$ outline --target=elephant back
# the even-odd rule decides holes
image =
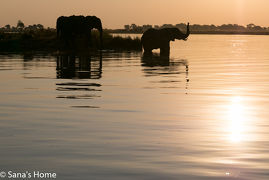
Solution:
[[[146,41],[144,40],[148,41],[149,39],[156,38],[156,37],[158,34],[158,30],[151,28],[147,30],[143,33],[143,34],[141,38],[141,42],[142,44]]]

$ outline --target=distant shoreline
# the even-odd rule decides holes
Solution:
[[[214,35],[269,35],[269,32],[243,32],[227,31],[191,31],[191,34],[197,34]],[[107,30],[107,32],[115,34],[144,34],[140,32],[135,32],[114,30]]]

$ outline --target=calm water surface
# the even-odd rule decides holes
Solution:
[[[99,55],[88,57],[59,57],[35,54],[13,55],[0,55],[0,145],[0,169],[6,171],[24,172],[37,170],[57,173],[57,179],[155,179],[224,179],[265,180],[269,179],[269,53],[269,36],[201,35],[192,35],[188,41],[171,42],[171,57],[168,62],[157,58],[145,59],[140,52],[104,52],[101,61]]]

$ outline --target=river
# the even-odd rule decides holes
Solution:
[[[171,42],[171,52],[169,62],[156,57],[151,59],[143,58],[141,52],[103,52],[101,59],[99,54],[85,57],[57,56],[36,53],[26,54],[0,54],[0,145],[0,170],[18,172],[32,171],[57,172],[57,179],[135,179],[176,179],[218,179],[265,180],[269,179],[269,56],[269,36],[227,35],[191,35],[188,40]]]

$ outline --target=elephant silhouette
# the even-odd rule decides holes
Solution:
[[[190,33],[189,26],[189,22],[187,25],[187,30],[186,34],[182,33],[178,28],[171,28],[155,29],[151,28],[144,32],[142,36],[141,41],[144,51],[144,55],[152,55],[152,50],[160,48],[160,55],[164,57],[166,56],[169,57],[170,53],[170,41],[174,41],[176,39],[180,40],[184,40],[186,41]]]
[[[64,42],[64,46],[70,47],[74,46],[76,38],[86,38],[86,45],[84,46],[90,46],[91,40],[91,30],[94,28],[98,30],[100,34],[100,49],[102,49],[103,43],[103,38],[102,36],[103,32],[102,23],[100,19],[98,17],[94,16],[85,16],[87,17],[81,16],[73,16],[75,15],[67,17],[65,16],[58,17],[56,25],[57,31],[57,38]]]

